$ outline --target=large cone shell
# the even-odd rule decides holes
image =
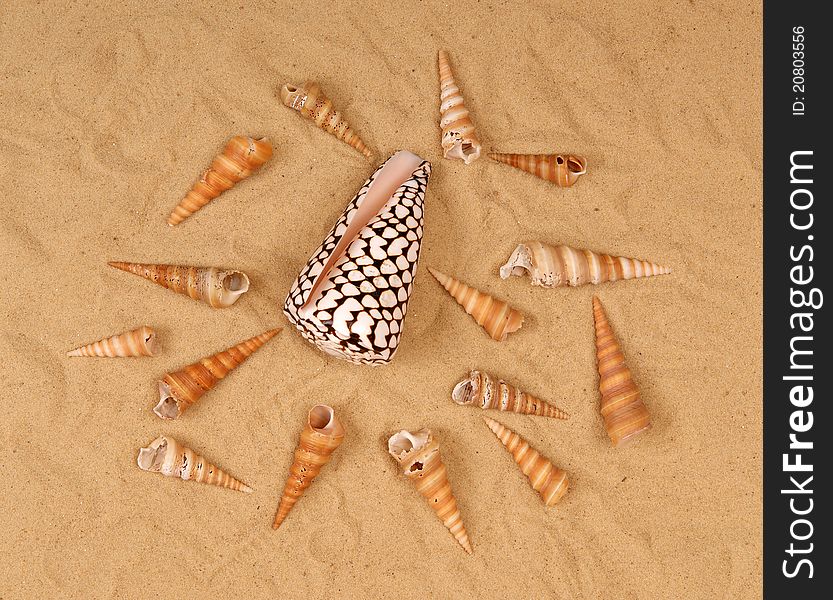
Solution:
[[[253,353],[278,333],[281,329],[274,329],[251,338],[221,352],[204,358],[175,372],[166,374],[159,384],[160,400],[153,412],[162,419],[176,419],[186,410],[200,399],[204,393],[211,389],[232,370],[241,364]]]
[[[466,552],[472,554],[472,548],[447,476],[447,470],[441,459],[438,444],[429,430],[425,429],[415,433],[403,430],[389,438],[388,448],[389,452],[399,464],[406,478],[410,480],[436,513],[442,522]]]
[[[233,270],[223,270],[212,267],[205,267],[119,262],[109,262],[109,266],[137,275],[173,291],[203,302],[215,308],[224,308],[233,304],[249,287],[249,280],[245,273]]]
[[[160,436],[152,442],[148,447],[140,449],[137,461],[139,468],[146,471],[159,473],[165,476],[179,478],[217,486],[247,493],[254,491],[249,486],[236,479],[189,448],[182,445],[172,438],[164,436]]]
[[[526,475],[532,488],[538,493],[546,506],[552,506],[559,502],[568,489],[568,482],[566,473],[554,465],[550,460],[543,456],[528,443],[525,439],[495,420],[488,418],[484,418],[487,425],[510,453],[524,475]]]
[[[177,225],[207,204],[222,193],[249,176],[271,158],[273,150],[271,144],[265,138],[257,140],[249,137],[237,136],[230,140],[222,153],[217,156],[186,196],[172,212],[167,221],[170,226]]]
[[[428,270],[468,314],[472,316],[478,324],[482,326],[493,339],[499,341],[504,341],[509,334],[521,328],[524,320],[524,315],[506,303],[480,291],[452,277],[446,275],[429,267]]]
[[[273,525],[274,530],[279,527],[298,500],[316,477],[323,466],[329,462],[332,454],[341,444],[344,438],[345,430],[331,407],[324,405],[316,405],[310,410],[306,426],[301,433],[299,442]]]
[[[618,446],[651,427],[650,414],[641,399],[639,391],[625,362],[620,346],[612,331],[600,301],[594,296],[593,307],[596,336],[596,351],[600,381],[601,403],[600,408],[607,432],[614,447]]]
[[[466,165],[479,158],[481,150],[481,144],[475,132],[475,127],[472,121],[461,92],[455,81],[451,68],[447,51],[440,51],[438,57],[440,85],[440,127],[442,131],[441,141],[445,158],[462,160]]]
[[[71,357],[130,357],[153,356],[156,343],[156,334],[154,330],[146,325],[137,329],[112,336],[78,348],[67,353]]]
[[[372,158],[372,153],[339,112],[334,109],[332,101],[323,94],[318,84],[311,82],[307,82],[300,86],[287,84],[282,87],[280,94],[281,100],[284,105],[297,111],[303,116],[311,120],[320,128],[359,151],[367,158]]]
[[[457,384],[452,392],[452,398],[457,404],[476,406],[485,410],[496,410],[561,419],[568,419],[569,415],[557,407],[526,393],[517,387],[481,371],[473,370],[467,378]]]
[[[490,153],[489,158],[527,172],[562,187],[570,187],[577,181],[580,176],[586,173],[586,160],[581,157],[565,154],[536,155],[530,154],[516,154]]]
[[[552,246],[538,241],[530,241],[521,244],[515,249],[507,263],[500,268],[500,276],[504,279],[529,273],[531,284],[550,288],[562,286],[576,286],[660,275],[670,273],[671,269],[646,261],[597,253],[584,249],[577,249],[563,245]]]

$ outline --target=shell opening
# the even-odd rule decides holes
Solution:
[[[477,383],[478,377],[477,371],[473,371],[468,378],[458,383],[454,388],[452,392],[452,400],[459,405],[464,405],[471,404],[477,395],[478,387]]]
[[[157,346],[157,337],[155,331],[151,329],[146,329],[143,336],[145,345],[150,354],[152,355],[156,352]]]
[[[522,276],[526,272],[531,273],[533,269],[532,258],[529,247],[524,244],[520,244],[513,252],[506,264],[500,267],[500,278],[507,279],[511,276]]]
[[[317,432],[328,435],[343,435],[344,431],[342,426],[335,416],[334,409],[327,405],[320,404],[315,406],[309,411],[308,418],[308,423],[311,428]]]
[[[164,459],[168,444],[167,438],[161,437],[153,441],[148,447],[140,449],[137,461],[139,468],[146,471],[155,472],[160,472]]]
[[[586,167],[582,160],[572,156],[567,158],[567,169],[572,173],[579,175],[586,173]]]
[[[159,392],[160,398],[159,402],[153,410],[154,413],[161,418],[166,420],[175,419],[180,415],[180,410],[177,401],[173,396],[169,385],[164,381],[159,381]]]
[[[400,459],[410,452],[416,449],[420,449],[426,445],[430,436],[430,432],[424,429],[416,433],[403,430],[391,436],[388,442],[388,449],[390,454],[396,458]]]
[[[249,278],[243,273],[235,270],[225,277],[222,285],[227,291],[241,294],[247,291],[249,287]]]

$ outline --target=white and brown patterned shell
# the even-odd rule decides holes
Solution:
[[[430,163],[407,151],[399,151],[376,169],[349,204],[295,281],[285,301],[284,312],[305,338],[326,353],[360,364],[381,365],[391,361],[397,350],[417,268],[423,231],[423,210],[424,196],[431,170]]]

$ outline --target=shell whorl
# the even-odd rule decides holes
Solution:
[[[557,467],[548,459],[542,455],[523,438],[516,433],[495,420],[484,417],[486,424],[510,453],[522,472],[528,479],[531,486],[540,496],[546,506],[552,506],[559,502],[568,489],[568,481],[566,473]]]
[[[71,357],[130,357],[153,356],[156,345],[156,333],[151,327],[143,326],[142,327],[106,338],[80,347],[67,353]]]
[[[505,265],[500,268],[500,276],[504,279],[529,273],[531,284],[550,288],[562,286],[575,286],[646,277],[671,273],[671,269],[647,261],[596,253],[590,250],[573,248],[565,245],[552,246],[538,241],[530,241],[518,245]]]
[[[557,407],[526,393],[517,387],[500,379],[496,379],[487,373],[476,370],[472,370],[469,377],[458,383],[452,391],[452,398],[457,404],[477,406],[485,410],[491,409],[567,420],[569,415]]]
[[[462,160],[465,164],[469,164],[480,157],[481,145],[475,131],[475,127],[472,121],[461,92],[455,81],[451,68],[447,52],[443,50],[438,53],[438,61],[440,84],[440,127],[442,131],[441,140],[445,158]]]
[[[174,477],[222,487],[251,494],[252,488],[233,477],[204,458],[189,448],[180,444],[172,438],[164,436],[160,436],[147,447],[140,449],[137,460],[138,467],[145,471],[158,473],[168,477]]]
[[[389,438],[388,451],[398,463],[405,477],[411,481],[464,550],[468,553],[472,554],[472,547],[447,476],[447,470],[441,458],[438,444],[429,430],[424,429],[414,433],[403,429]]]
[[[273,529],[278,529],[296,503],[318,474],[323,466],[329,462],[332,454],[343,442],[345,431],[343,425],[336,417],[333,409],[326,405],[316,405],[309,411],[307,423],[301,434],[290,471],[273,524]]]
[[[428,267],[429,271],[433,276],[460,305],[496,341],[504,341],[509,334],[521,328],[524,320],[524,315],[508,304],[476,289],[454,278]]]
[[[626,364],[618,341],[613,333],[599,298],[593,297],[593,308],[596,338],[596,351],[601,398],[600,411],[604,420],[606,430],[614,447],[618,446],[651,427],[650,414],[641,400],[639,391]]]
[[[278,328],[267,331],[220,352],[206,357],[177,371],[166,374],[158,383],[160,399],[153,412],[162,419],[176,419],[186,410],[200,399],[204,393],[211,389],[231,371],[244,362],[248,357],[282,330]]]
[[[171,213],[167,220],[168,225],[174,226],[180,223],[224,192],[249,176],[271,158],[273,150],[269,141],[264,138],[256,140],[250,137],[236,136],[229,141],[221,154],[217,155],[208,168]]]
[[[489,153],[488,156],[493,160],[500,162],[529,173],[562,187],[570,187],[577,181],[580,176],[586,173],[587,167],[586,160],[582,157],[566,154],[549,154],[545,155],[525,154]]]

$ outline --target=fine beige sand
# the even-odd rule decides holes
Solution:
[[[759,2],[500,2],[178,3],[142,2],[6,2],[0,10],[0,277],[0,475],[0,598],[126,598],[755,598],[761,586],[761,18]],[[360,367],[322,355],[288,325],[279,307],[302,265],[377,163],[402,147],[433,161],[421,264],[398,357],[385,369]],[[560,504],[547,510],[475,410],[454,406],[449,391],[471,367],[492,371],[571,412],[569,422],[494,413],[570,474],[571,488]],[[587,156],[590,173],[564,190],[484,158],[469,166],[441,159],[436,54],[446,48],[486,150],[573,153]],[[656,261],[674,268],[672,276],[571,289],[533,289],[525,279],[499,280],[497,271],[519,241],[538,239]],[[591,298],[600,295],[654,420],[654,429],[629,448],[611,449],[598,410]],[[385,451],[387,436],[403,427],[434,429],[474,548],[472,557],[462,551]],[[160,375],[276,325],[286,329],[176,422],[163,422],[151,413]],[[346,440],[277,533],[270,527],[305,414],[317,401],[333,404],[348,430]],[[218,311],[106,266],[108,259],[237,267],[250,275],[253,289],[231,308]],[[259,172],[172,230],[164,219],[227,140],[236,133],[269,137],[276,156]],[[145,473],[136,468],[136,450],[163,433],[190,445],[256,489],[251,496]],[[427,274],[431,265],[508,300],[527,314],[527,323],[504,343],[492,342]],[[282,83],[316,79],[378,156],[373,163],[280,105],[275,95]],[[144,324],[157,328],[161,349],[157,357],[119,360],[66,358],[67,349]]]

